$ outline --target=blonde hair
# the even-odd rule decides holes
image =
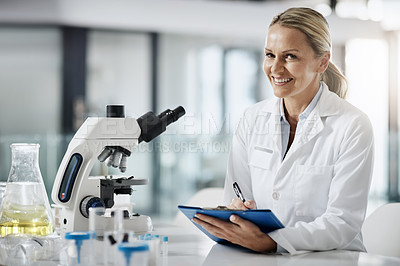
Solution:
[[[331,42],[328,23],[322,14],[310,8],[291,8],[274,17],[269,26],[270,27],[275,24],[287,27],[298,29],[305,34],[309,43],[318,58],[331,50]],[[326,70],[322,75],[320,79],[328,85],[330,91],[336,93],[339,97],[344,98],[346,97],[347,89],[347,81],[345,77],[334,63],[331,60]]]

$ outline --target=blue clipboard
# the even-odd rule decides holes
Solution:
[[[178,208],[191,222],[205,234],[213,240],[218,243],[222,243],[227,242],[226,240],[216,237],[211,234],[199,225],[192,221],[196,213],[199,213],[215,217],[229,221],[229,217],[233,214],[237,215],[242,218],[246,219],[252,222],[258,226],[262,232],[267,233],[271,232],[278,229],[284,228],[284,226],[274,214],[271,210],[267,209],[263,209],[239,210],[226,209],[216,208],[204,208],[188,206],[179,205]]]

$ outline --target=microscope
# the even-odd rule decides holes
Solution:
[[[123,174],[126,170],[126,162],[134,147],[143,141],[148,142],[158,136],[165,131],[167,126],[176,121],[185,114],[184,108],[180,106],[173,110],[168,109],[157,116],[151,111],[137,119],[125,116],[124,105],[108,105],[106,109],[107,117],[89,117],[78,130],[69,144],[59,168],[53,186],[51,196],[54,202],[55,214],[55,227],[57,232],[61,234],[74,231],[87,231],[89,227],[89,208],[102,207],[106,210],[110,210],[114,205],[114,195],[127,194],[131,195],[132,191],[131,186],[136,185],[144,185],[148,183],[148,179],[137,179],[132,176],[128,177],[115,178],[111,176],[99,177],[89,177],[90,173],[96,160],[103,162],[107,161],[107,166],[118,168]],[[150,217],[128,212],[131,210],[124,210],[123,225],[125,229],[137,232],[147,232],[153,229]],[[111,226],[112,212],[105,212],[103,216],[105,230]]]

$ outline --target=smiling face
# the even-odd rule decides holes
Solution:
[[[297,29],[274,24],[269,30],[266,42],[265,49],[264,70],[273,88],[275,96],[289,100],[296,100],[308,104],[319,89],[320,74],[324,72],[329,63],[330,53],[326,52],[323,56],[317,57],[314,51],[308,42],[304,33]]]

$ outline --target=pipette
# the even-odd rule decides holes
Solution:
[[[124,254],[126,262],[126,266],[129,266],[132,253],[135,252],[146,252],[150,249],[149,248],[148,244],[141,242],[137,241],[139,242],[123,243],[118,246],[118,250],[122,252]],[[137,265],[141,265],[141,264],[138,260],[139,264]]]

